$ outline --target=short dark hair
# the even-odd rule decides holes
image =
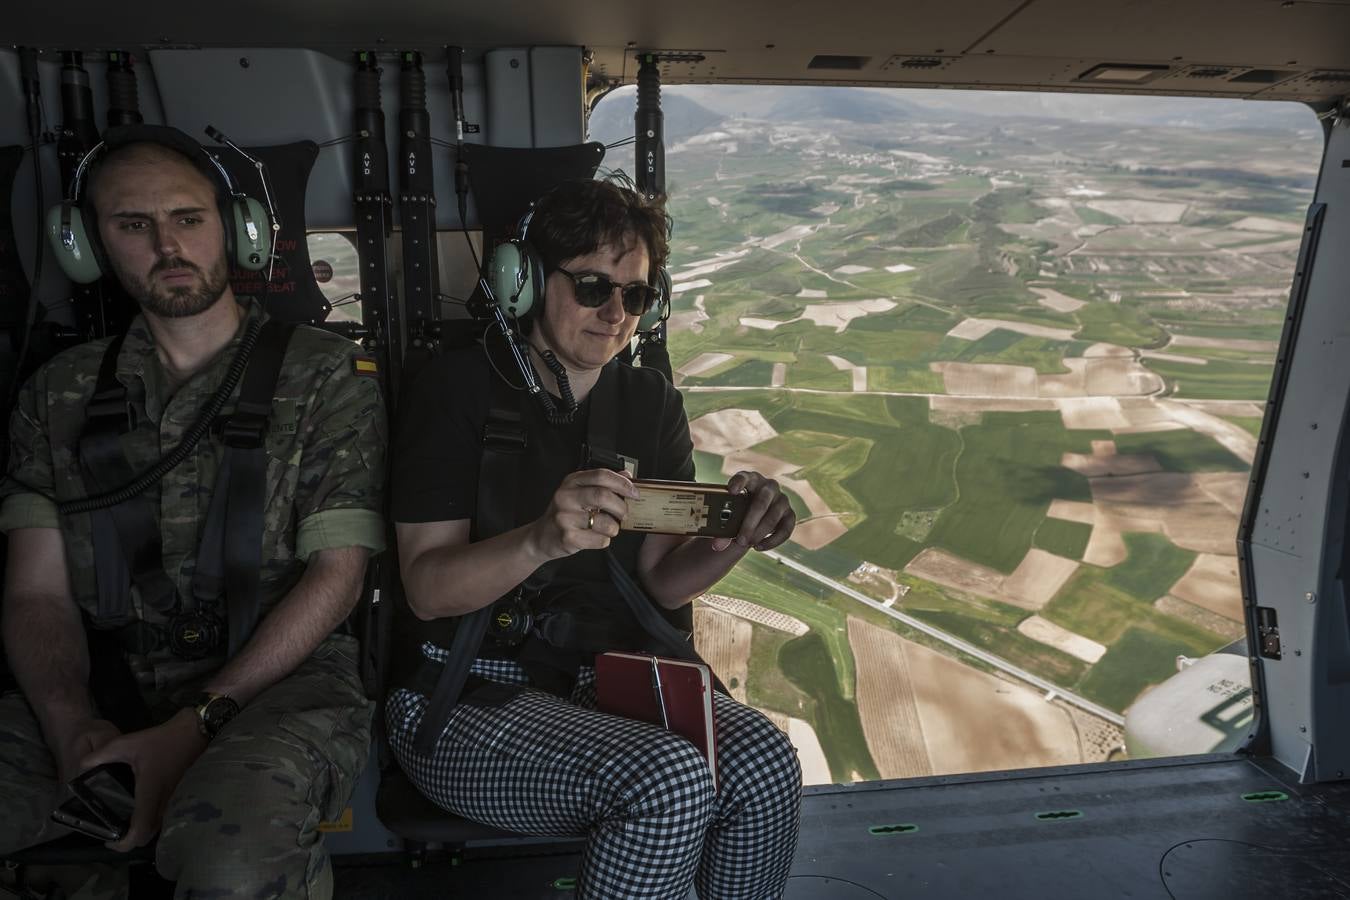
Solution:
[[[627,247],[633,239],[641,241],[649,255],[648,282],[655,280],[657,271],[666,263],[669,253],[670,218],[665,210],[665,197],[661,196],[649,201],[631,187],[614,181],[585,180],[564,182],[538,199],[526,237],[538,253],[547,275],[565,261],[592,253],[607,245]]]
[[[98,216],[93,199],[103,171],[110,166],[126,160],[158,155],[162,159],[183,162],[196,171],[212,186],[218,208],[223,207],[227,193],[218,173],[213,171],[203,155],[193,156],[178,147],[151,140],[143,140],[116,146],[108,150],[93,161],[86,176],[81,202],[86,215]]]

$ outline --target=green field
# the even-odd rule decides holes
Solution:
[[[826,642],[814,631],[784,643],[779,651],[779,668],[802,693],[810,697],[814,705],[812,721],[830,767],[832,777],[839,782],[853,781],[858,776],[869,781],[881,778],[866,744],[856,704],[837,691],[836,668]]]
[[[1197,656],[1217,648],[1199,651],[1194,644],[1178,640],[1142,627],[1131,627],[1108,650],[1106,654],[1079,683],[1078,690],[1084,696],[1112,709],[1124,711],[1136,697],[1148,687],[1162,683],[1177,672],[1176,660],[1179,655]]]
[[[1245,471],[1250,467],[1209,436],[1187,430],[1167,431],[1116,435],[1115,440],[1118,454],[1146,454],[1154,456],[1165,470],[1178,472]]]
[[[1128,533],[1124,537],[1128,554],[1125,561],[1109,569],[1084,564],[1040,614],[1070,630],[1109,645],[1116,641],[1128,626],[1141,616],[1148,618],[1161,615],[1152,611],[1151,602],[1166,594],[1193,562],[1195,553],[1178,548],[1161,535]]]
[[[1219,399],[1265,401],[1268,397],[1270,381],[1273,374],[1273,365],[1256,365],[1219,361],[1212,361],[1202,366],[1146,358],[1144,364],[1165,378],[1170,391],[1176,396],[1200,399]]]
[[[800,619],[821,637],[837,674],[835,688],[841,697],[852,701],[855,694],[856,668],[853,655],[848,642],[843,613],[820,602],[833,592],[758,554],[750,554],[726,576],[714,586],[713,591],[753,602]]]
[[[1091,501],[1087,479],[1059,464],[1064,452],[1091,453],[1091,440],[1109,436],[1100,432],[1066,430],[1058,413],[986,413],[981,424],[961,428],[962,449],[956,465],[956,477],[961,489],[957,501],[941,513],[929,537],[931,543],[961,557],[1010,574],[1025,555],[1052,499]]]
[[[1092,526],[1081,523],[1046,517],[1036,532],[1033,540],[1034,546],[1056,555],[1075,560],[1081,559],[1091,537]]]
[[[1260,437],[1261,429],[1264,421],[1264,417],[1252,417],[1224,416],[1223,418],[1228,421],[1241,427],[1254,437]]]

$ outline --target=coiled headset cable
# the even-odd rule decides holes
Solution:
[[[210,429],[241,379],[261,330],[261,318],[255,318],[249,324],[240,341],[240,345],[220,385],[177,445],[141,474],[123,486],[110,491],[57,503],[58,514],[69,516],[112,507],[139,496],[183,462]],[[10,479],[25,489],[55,502],[55,498],[11,475]]]

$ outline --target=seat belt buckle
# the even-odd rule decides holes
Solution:
[[[621,472],[628,470],[627,461],[624,457],[606,448],[587,444],[583,448],[582,457],[584,461],[583,468],[588,469],[601,468]]]
[[[524,430],[517,426],[488,421],[484,430],[484,446],[488,449],[500,452],[513,453],[519,453],[524,451],[528,445],[528,440]]]
[[[270,415],[270,408],[262,412],[245,408],[246,404],[241,404],[233,414],[223,420],[220,427],[220,437],[227,447],[242,449],[257,449],[263,446]]]

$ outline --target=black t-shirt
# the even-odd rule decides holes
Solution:
[[[393,447],[392,516],[395,522],[416,523],[473,519],[476,510],[484,428],[493,396],[494,371],[481,346],[454,351],[434,360],[403,393]],[[658,372],[614,362],[603,377],[617,378],[618,414],[616,452],[636,460],[639,478],[693,480],[692,440],[680,393]],[[593,394],[585,399],[570,425],[550,425],[536,401],[520,404],[528,444],[522,459],[516,494],[516,526],[542,516],[562,479],[581,466]],[[608,581],[607,569],[602,553],[583,551],[561,562],[559,577]],[[612,546],[619,559],[632,566],[644,535],[624,531]],[[512,383],[520,383],[519,372],[503,368]]]

